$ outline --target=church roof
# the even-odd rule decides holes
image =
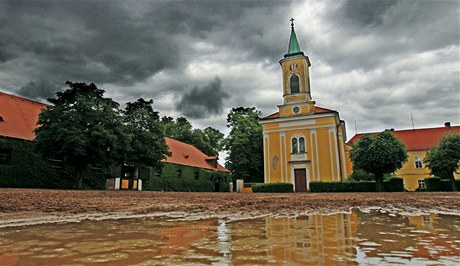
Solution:
[[[0,136],[28,140],[33,140],[35,137],[34,131],[37,126],[38,116],[42,109],[48,105],[42,103],[2,92],[0,92]]]
[[[315,106],[314,114],[329,113],[337,113],[337,111],[332,110],[320,107]],[[280,116],[279,112],[275,112],[277,113],[274,113],[265,117],[261,118],[261,120],[266,120],[280,118]]]
[[[394,136],[401,140],[405,145],[407,151],[426,151],[433,147],[437,145],[438,140],[444,135],[449,133],[456,132],[460,133],[460,126],[454,126],[446,125],[445,127],[431,128],[414,129],[404,130],[392,130]],[[347,143],[349,145],[357,142],[362,136],[366,134],[370,134],[374,135],[380,132],[373,132],[371,133],[363,133],[357,134],[350,139]]]
[[[214,156],[208,156],[204,153],[192,145],[166,137],[165,140],[167,145],[168,145],[171,156],[166,156],[165,162],[175,164],[195,167],[224,172],[229,172],[229,170],[220,165],[217,161],[218,157]]]
[[[285,58],[294,56],[299,55],[304,55],[300,48],[294,28],[293,19],[291,19],[292,24],[291,25],[291,31],[289,43],[288,50],[287,54],[284,55]]]

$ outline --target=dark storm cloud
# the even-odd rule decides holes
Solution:
[[[460,38],[459,8],[459,1],[372,1],[350,0],[338,2],[327,14],[322,22],[328,29],[332,28],[341,29],[331,31],[325,36],[326,40],[314,36],[309,39],[312,51],[337,69],[344,71],[351,68],[367,70],[380,67],[389,60],[399,60],[411,54],[458,44]]]
[[[343,11],[346,17],[352,21],[358,23],[362,26],[374,26],[382,24],[384,17],[385,13],[393,6],[399,1],[397,0],[371,0],[373,1],[365,0],[349,0],[344,3]]]
[[[61,91],[65,85],[61,86],[57,85],[45,80],[40,80],[38,81],[32,81],[28,82],[25,86],[21,87],[17,92],[18,94],[31,99],[37,99],[43,101],[54,96],[56,91]]]
[[[320,0],[288,1],[57,1],[14,1],[0,0],[0,89],[30,97],[45,98],[67,80],[93,82],[106,91],[108,96],[121,103],[141,97],[155,99],[161,114],[175,116],[186,113],[204,126],[221,121],[221,129],[225,129],[225,113],[235,106],[255,106],[266,114],[278,111],[276,105],[282,103],[281,71],[278,62],[287,50],[290,29],[289,18],[294,17],[297,35],[302,49],[312,62],[311,73],[312,94],[319,106],[338,110],[350,126],[356,119],[361,129],[380,126],[385,128],[403,126],[408,115],[403,119],[398,114],[412,112],[419,121],[459,120],[459,50],[460,28],[459,1],[324,1]],[[200,102],[211,84],[216,87],[218,104]],[[199,86],[217,76],[224,82],[225,92],[219,82],[214,81],[205,86]]]
[[[176,102],[176,109],[186,116],[192,118],[196,118],[200,119],[209,117],[213,115],[218,115],[222,114],[223,108],[223,100],[229,97],[229,94],[223,90],[222,83],[221,79],[217,77],[206,85],[201,87],[195,87],[189,91],[184,93],[180,100]]]
[[[241,2],[203,1],[65,1],[58,3],[54,1],[2,1],[0,5],[0,41],[0,71],[22,72],[24,76],[23,87],[28,80],[47,79],[53,82],[64,82],[68,80],[75,80],[99,83],[109,83],[128,86],[141,81],[165,69],[178,67],[186,64],[191,55],[184,55],[189,52],[187,38],[207,39],[213,33],[229,29],[236,30],[232,36],[228,36],[221,44],[230,40],[235,43],[240,43],[239,39],[249,39],[248,32],[232,28],[230,21],[234,21],[243,16],[247,16],[247,9],[258,9],[261,3],[266,9],[270,10],[280,4],[275,1],[262,2],[257,1]],[[258,52],[272,45],[266,44],[259,47],[253,46],[253,53]],[[9,65],[1,64],[16,59],[14,64]]]

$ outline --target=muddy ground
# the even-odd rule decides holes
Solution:
[[[460,193],[446,192],[415,192],[393,193],[311,193],[271,194],[233,193],[196,193],[174,192],[120,191],[84,191],[62,190],[22,189],[0,189],[0,226],[15,223],[19,221],[37,221],[45,217],[51,221],[66,217],[79,217],[83,219],[94,217],[120,217],[134,215],[166,215],[178,217],[208,217],[212,216],[232,218],[239,217],[251,217],[267,215],[274,215],[291,216],[314,213],[328,213],[342,211],[348,211],[352,208],[366,209],[373,207],[404,212],[433,212],[450,213],[460,215]]]

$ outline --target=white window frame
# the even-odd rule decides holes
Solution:
[[[418,182],[418,187],[422,189],[426,189],[426,184],[424,179],[420,179],[416,181]]]
[[[414,165],[416,169],[422,169],[423,167],[423,161],[421,157],[414,157]]]
[[[298,134],[297,132],[291,139],[291,154],[303,154],[307,153],[306,140],[305,136],[302,134]],[[304,149],[301,153],[300,144],[300,139],[303,138],[303,143]],[[293,142],[294,138],[296,141],[296,148],[294,151]]]

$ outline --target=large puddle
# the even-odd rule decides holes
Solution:
[[[349,214],[313,215],[291,218],[281,218],[267,217],[248,220],[228,221],[221,219],[210,219],[194,221],[182,221],[165,218],[141,218],[93,221],[0,228],[0,265],[89,265],[93,264],[110,265],[193,265],[207,264],[222,265],[278,265],[282,264],[295,265],[354,265],[358,264],[371,265],[394,264],[417,265],[460,265],[460,216],[433,214],[421,216],[405,216],[377,211],[367,212],[354,211]]]

